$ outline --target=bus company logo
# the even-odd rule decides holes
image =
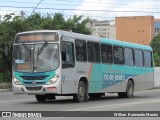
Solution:
[[[2,112],[2,117],[12,117],[11,114],[11,112]]]
[[[105,80],[111,80],[109,81],[118,80],[124,81],[126,78],[125,79],[125,75],[121,74],[109,74],[105,73],[103,76],[104,81]]]

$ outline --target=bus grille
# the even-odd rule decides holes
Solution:
[[[47,78],[49,76],[47,75],[43,75],[39,76],[19,76],[25,80],[43,80]]]
[[[27,87],[25,88],[29,91],[40,91],[42,88],[42,86],[37,86],[39,87]]]
[[[37,82],[34,84],[37,84],[42,85],[46,83],[44,82]],[[33,84],[33,82],[27,82],[29,81],[25,82],[23,83],[25,84]]]

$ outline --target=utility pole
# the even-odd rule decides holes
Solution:
[[[22,21],[25,19],[25,15],[24,11],[21,11],[20,13]]]
[[[38,6],[40,5],[43,0],[41,0],[33,10],[30,16],[34,13]]]

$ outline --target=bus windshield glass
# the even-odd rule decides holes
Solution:
[[[51,43],[43,42],[45,43],[37,44],[27,44],[15,45],[14,52],[14,57],[13,61],[14,69],[15,71],[26,72],[44,72],[54,70],[58,68],[59,64],[59,57],[58,53],[59,49],[58,43]]]

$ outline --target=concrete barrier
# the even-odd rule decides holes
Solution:
[[[160,67],[155,67],[154,78],[154,87],[160,87]]]
[[[10,83],[0,83],[0,89],[11,89],[12,88],[12,84]]]

